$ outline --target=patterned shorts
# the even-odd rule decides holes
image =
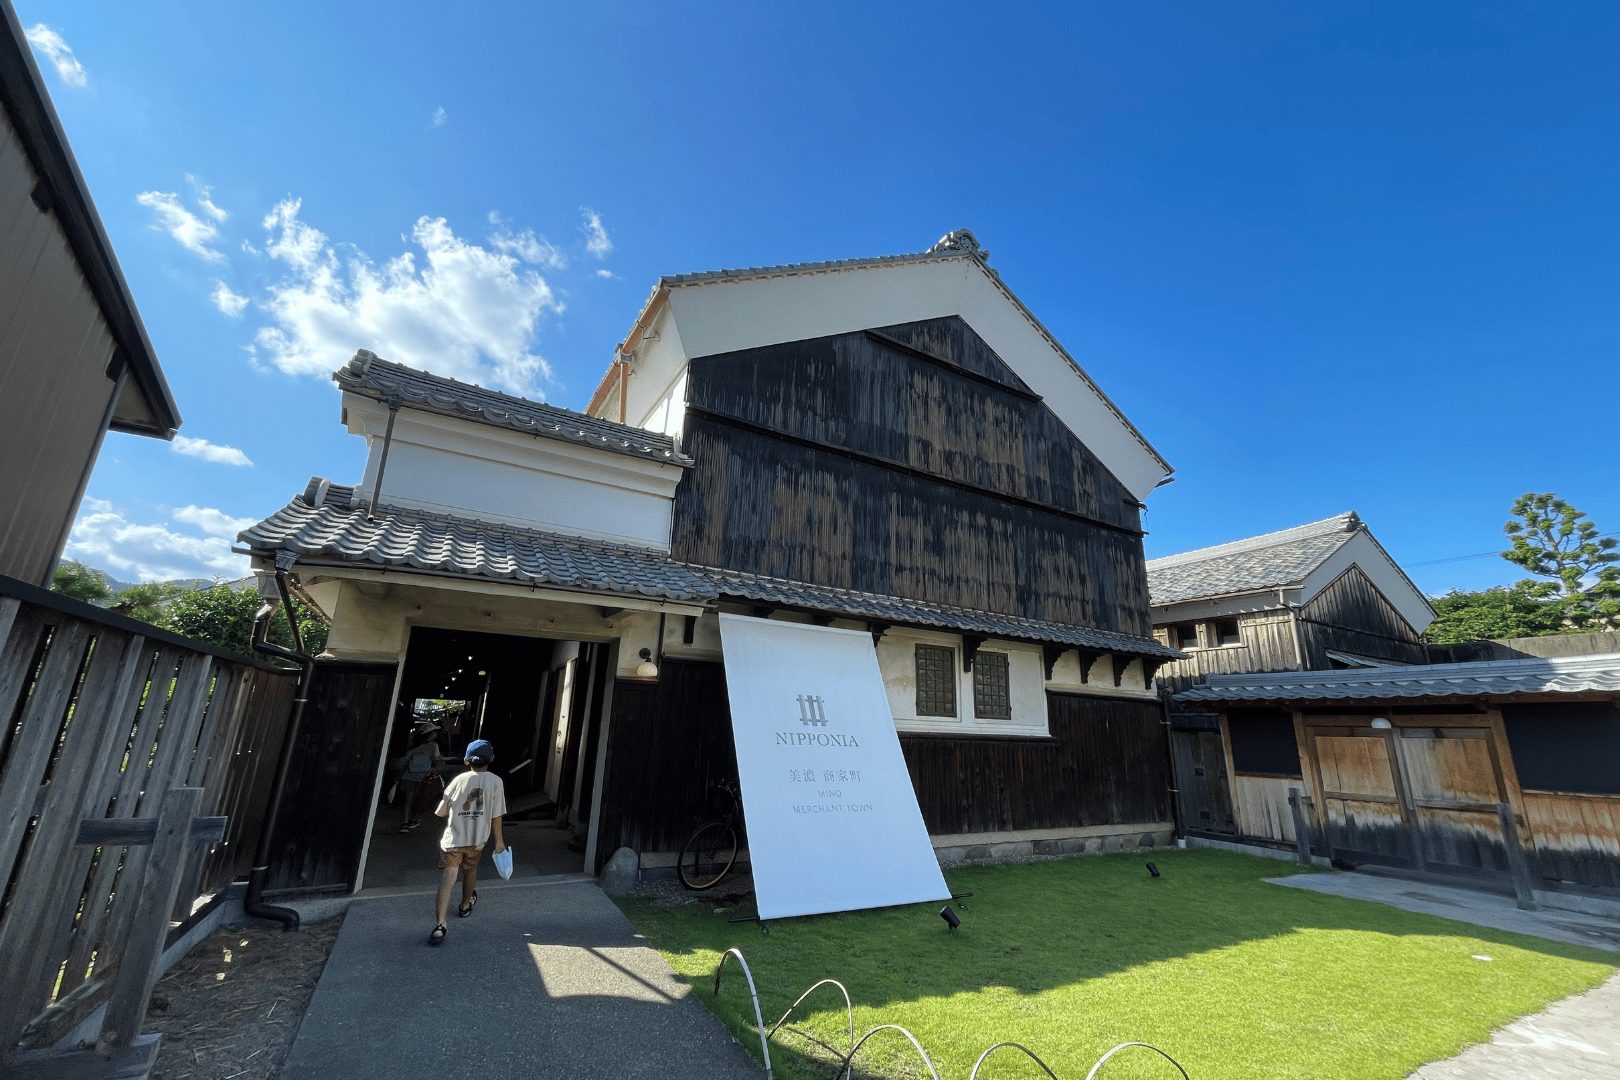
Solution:
[[[476,867],[483,849],[481,845],[440,850],[438,869],[455,868],[467,868]]]

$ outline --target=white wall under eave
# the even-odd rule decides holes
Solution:
[[[621,454],[402,408],[397,420],[383,479],[381,502],[651,547],[669,550],[672,499],[683,470],[667,463],[633,459]],[[370,497],[381,458],[387,411],[383,405],[351,396],[345,407],[351,429],[368,436],[369,454],[361,492]]]
[[[572,641],[620,641],[618,677],[632,677],[639,660],[639,649],[656,647],[660,615],[651,612],[623,611],[608,619],[602,616],[603,607],[589,603],[573,603],[523,596],[431,587],[414,583],[337,579],[337,599],[329,612],[332,618],[325,654],[339,659],[394,662],[403,660],[412,627],[419,626]]]
[[[697,357],[932,318],[960,315],[1139,500],[1144,498],[1169,472],[1088,380],[1079,373],[981,266],[972,260],[954,259],[940,262],[896,264],[683,285],[671,287],[668,305],[686,356]]]

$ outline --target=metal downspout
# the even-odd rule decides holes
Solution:
[[[374,482],[370,502],[367,508],[367,522],[375,521],[374,515],[379,501],[396,419],[401,403],[397,396],[389,396],[387,403],[389,413],[377,475]],[[282,571],[278,570],[278,583],[282,588],[284,598],[286,594]],[[297,632],[295,624],[293,630],[295,641],[297,640]]]
[[[308,699],[315,661],[304,653],[286,574],[296,560],[285,553],[278,553],[275,575],[278,591],[287,616],[295,648],[290,650],[266,640],[274,604],[268,598],[255,617],[252,646],[256,652],[298,664],[301,668],[292,709],[283,737],[281,749],[262,824],[244,903],[244,911],[248,916],[280,922],[286,931],[298,930],[301,918],[294,909],[264,903],[263,896],[273,850],[274,831],[291,765],[292,755]]]

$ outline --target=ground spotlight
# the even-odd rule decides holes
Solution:
[[[946,922],[950,930],[953,931],[959,927],[961,922],[959,918],[948,904],[940,909],[939,914],[942,919]]]
[[[1152,878],[1158,878],[1161,876],[1159,870],[1152,861],[1146,863],[1146,867],[1149,873]]]

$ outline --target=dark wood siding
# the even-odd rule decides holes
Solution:
[[[1171,821],[1167,754],[1158,703],[1049,693],[1050,739],[978,738],[901,734],[901,744],[927,827],[934,835]],[[715,780],[737,778],[723,665],[665,660],[657,684],[620,679],[615,686],[599,829],[597,870],[622,845],[640,852],[676,852],[707,812],[710,787]]]
[[[620,846],[640,852],[674,852],[680,849],[696,824],[705,817],[712,783],[722,779],[736,780],[737,773],[723,665],[665,659],[656,683],[617,679],[614,689],[598,831],[596,872]]]
[[[903,734],[900,740],[929,833],[941,835],[1171,821],[1167,752],[1159,704],[1061,694],[1047,695],[1051,740],[995,739]]]
[[[377,768],[387,724],[397,665],[340,662],[318,664],[310,688],[310,699],[303,716],[274,833],[274,849],[266,891],[340,888],[353,885],[370,816]]]
[[[1147,600],[1137,504],[1091,452],[993,356],[961,320],[952,318],[701,358],[692,364],[684,448],[697,460],[676,494],[672,546],[677,558],[775,576],[1145,635]],[[906,336],[940,355],[928,360],[899,339]]]
[[[1241,646],[1206,648],[1203,643],[1210,641],[1211,635],[1206,624],[1215,620],[1186,620],[1200,624],[1200,647],[1190,652],[1187,660],[1169,662],[1159,670],[1158,677],[1172,692],[1181,690],[1212,674],[1239,674],[1299,670],[1293,635],[1292,617],[1288,611],[1280,609],[1232,616],[1238,624]],[[1155,627],[1154,636],[1162,643],[1170,644],[1167,627]]]
[[[1326,669],[1333,666],[1325,650],[1336,649],[1370,657],[1412,663],[1426,663],[1426,652],[1419,636],[1359,568],[1352,566],[1300,611],[1301,638],[1308,669]]]

